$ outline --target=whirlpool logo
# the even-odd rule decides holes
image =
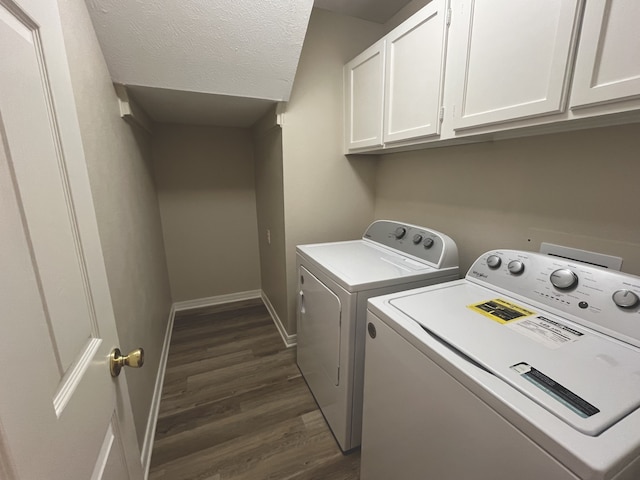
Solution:
[[[470,273],[474,276],[480,278],[488,278],[488,275],[484,273],[474,270]]]

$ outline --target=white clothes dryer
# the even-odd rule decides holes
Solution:
[[[542,254],[510,250],[496,250],[479,257],[462,280],[372,299],[369,303],[366,348],[361,480],[414,480],[418,478],[493,480],[639,480],[640,472],[640,277]]]
[[[457,246],[451,238],[439,232],[418,226],[383,220],[371,224],[360,240],[297,246],[298,289],[299,293],[297,309],[297,363],[341,449],[346,452],[359,446],[361,435],[363,368],[367,301],[370,297],[452,280],[459,279]]]

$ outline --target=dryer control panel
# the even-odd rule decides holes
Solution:
[[[408,224],[385,220],[378,220],[371,224],[364,233],[363,239],[388,247],[426,262],[436,268],[458,267],[458,255],[456,243],[445,234],[424,227]]]
[[[558,311],[573,321],[640,347],[640,277],[539,253],[513,250],[495,250],[486,253],[476,260],[466,275],[467,280],[510,295],[516,295]]]

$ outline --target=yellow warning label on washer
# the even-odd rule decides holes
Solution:
[[[506,301],[502,299],[492,299],[481,303],[469,305],[467,307],[499,323],[504,324],[514,320],[523,318],[534,314],[535,313],[522,307]]]

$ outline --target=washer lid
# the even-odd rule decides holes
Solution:
[[[640,350],[520,301],[465,281],[461,284],[451,285],[411,294],[401,294],[389,300],[389,304],[411,318],[453,350],[500,378],[579,431],[595,437],[640,406]]]
[[[398,283],[398,279],[405,279],[411,281],[408,277],[423,275],[440,271],[426,264],[363,240],[297,246],[298,253],[313,262],[318,266],[334,276],[336,281],[349,291],[356,287],[371,286],[375,284]]]

